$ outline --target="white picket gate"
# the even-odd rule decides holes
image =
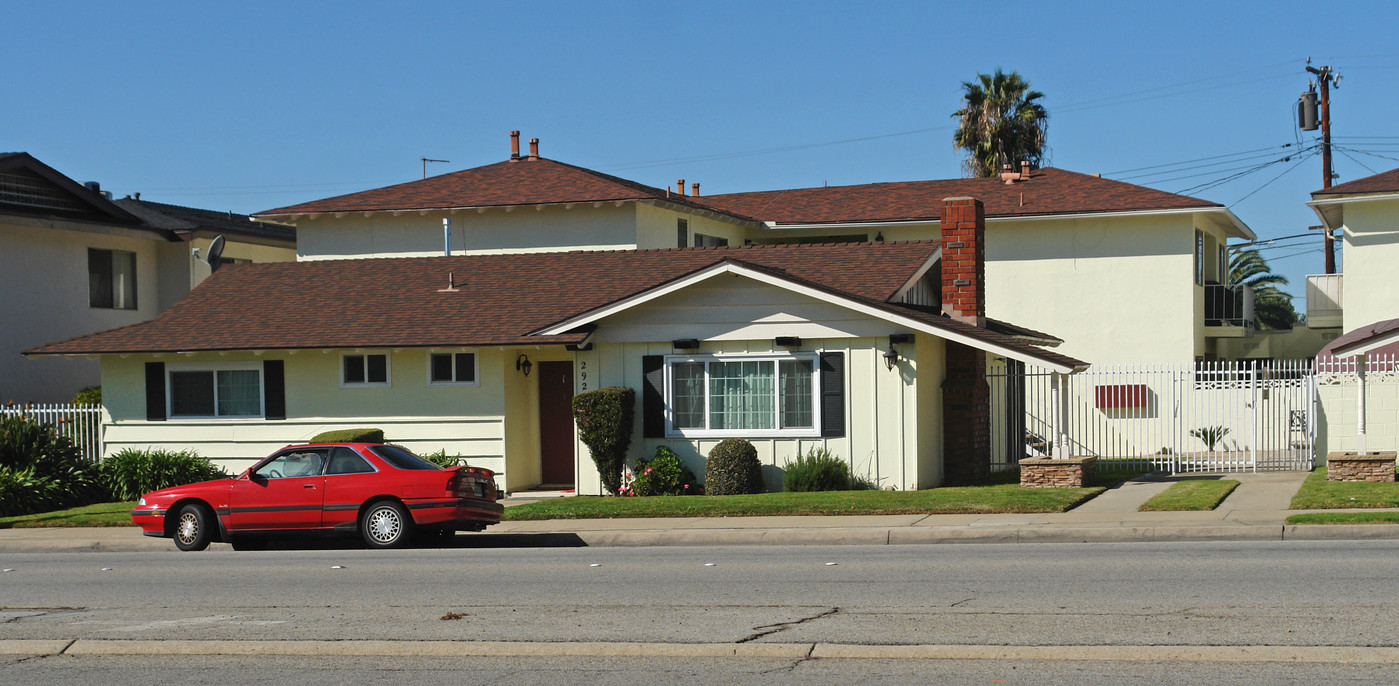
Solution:
[[[1316,432],[1316,385],[1309,360],[1259,360],[1255,361],[1215,361],[1181,365],[1161,364],[1095,365],[1085,372],[1064,376],[1067,411],[1067,455],[1098,457],[1101,463],[1176,473],[1311,469]],[[989,368],[993,469],[1012,469],[1022,457],[1049,454],[1052,449],[1051,410],[1054,401],[1050,372],[1011,362]]]
[[[0,415],[21,415],[43,424],[52,424],[59,435],[68,437],[81,451],[84,457],[91,461],[100,460],[103,454],[102,408],[98,406],[55,403],[28,403],[20,404],[0,405]]]

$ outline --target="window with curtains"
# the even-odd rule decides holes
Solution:
[[[815,436],[818,430],[817,403],[817,363],[815,355],[766,356],[675,356],[667,359],[666,405],[669,411],[668,433],[681,436]]]
[[[89,307],[111,309],[136,309],[136,256],[134,252],[88,248],[89,283]]]
[[[263,416],[262,370],[257,363],[242,364],[172,367],[167,370],[169,418],[242,418]]]

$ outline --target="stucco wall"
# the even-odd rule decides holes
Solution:
[[[452,246],[453,254],[552,251],[578,249],[627,249],[637,247],[636,209],[634,203],[604,203],[596,207],[591,203],[579,203],[569,208],[562,206],[493,208],[480,212],[473,210],[394,213],[351,213],[338,217],[332,214],[297,218],[298,254],[302,260],[381,257],[441,256],[444,249],[442,218],[451,218],[453,226]]]
[[[1344,210],[1344,230],[1345,238],[1342,271],[1344,275],[1343,330],[1347,332],[1380,321],[1399,317],[1399,279],[1395,279],[1395,265],[1399,265],[1399,199],[1347,203]]]
[[[1352,451],[1357,449],[1358,411],[1358,381],[1355,373],[1337,374],[1320,373],[1317,377],[1317,392],[1319,411],[1316,446],[1318,461],[1324,461],[1328,452],[1339,451]],[[1373,372],[1367,373],[1366,442],[1367,451],[1399,451],[1399,372]]]
[[[162,242],[146,238],[57,228],[50,226],[0,224],[0,273],[7,295],[0,299],[0,402],[67,402],[79,388],[99,383],[99,364],[92,359],[26,358],[19,353],[24,349],[81,335],[141,322],[157,315],[160,300],[157,279],[157,251]],[[128,310],[89,307],[88,247],[136,253],[136,309]]]
[[[505,458],[506,364],[502,350],[477,350],[479,386],[428,386],[427,381],[428,350],[364,351],[390,355],[390,388],[341,388],[340,381],[341,352],[269,352],[261,356],[249,353],[103,357],[104,404],[109,411],[105,450],[108,455],[125,448],[193,449],[235,473],[282,446],[306,440],[325,430],[363,427],[383,428],[387,439],[423,454],[443,450],[468,457],[470,464],[496,470],[502,484],[507,479]],[[169,369],[188,364],[258,362],[265,360],[284,360],[287,420],[239,419],[178,419],[146,421],[144,363],[159,360]]]
[[[686,246],[693,246],[695,233],[727,239],[730,246],[743,245],[747,233],[744,228],[730,222],[725,222],[707,217],[639,203],[636,212],[636,247],[643,249],[668,248],[678,247],[677,219],[685,219],[688,225]]]

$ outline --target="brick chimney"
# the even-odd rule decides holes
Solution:
[[[539,138],[531,138],[529,141],[529,154],[526,160],[535,160],[539,159]]]
[[[941,214],[942,252],[941,261],[941,300],[943,313],[954,319],[978,326],[985,326],[985,295],[984,206],[979,200],[968,197],[944,198]]]
[[[521,158],[520,151],[520,133],[518,130],[510,131],[511,145],[511,151],[510,160],[517,161]]]
[[[990,472],[990,415],[989,388],[985,375],[985,352],[961,343],[946,341],[944,356],[945,373],[942,385],[943,401],[943,485],[966,485],[986,482]],[[981,201],[968,197],[944,198],[941,216],[942,245],[941,272],[942,312],[954,319],[978,326],[985,326],[985,308],[984,209]]]

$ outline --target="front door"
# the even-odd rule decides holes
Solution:
[[[570,361],[555,362],[545,361],[539,363],[539,415],[542,483],[553,485],[571,485],[575,483],[575,448],[572,413],[573,383],[573,367]]]

